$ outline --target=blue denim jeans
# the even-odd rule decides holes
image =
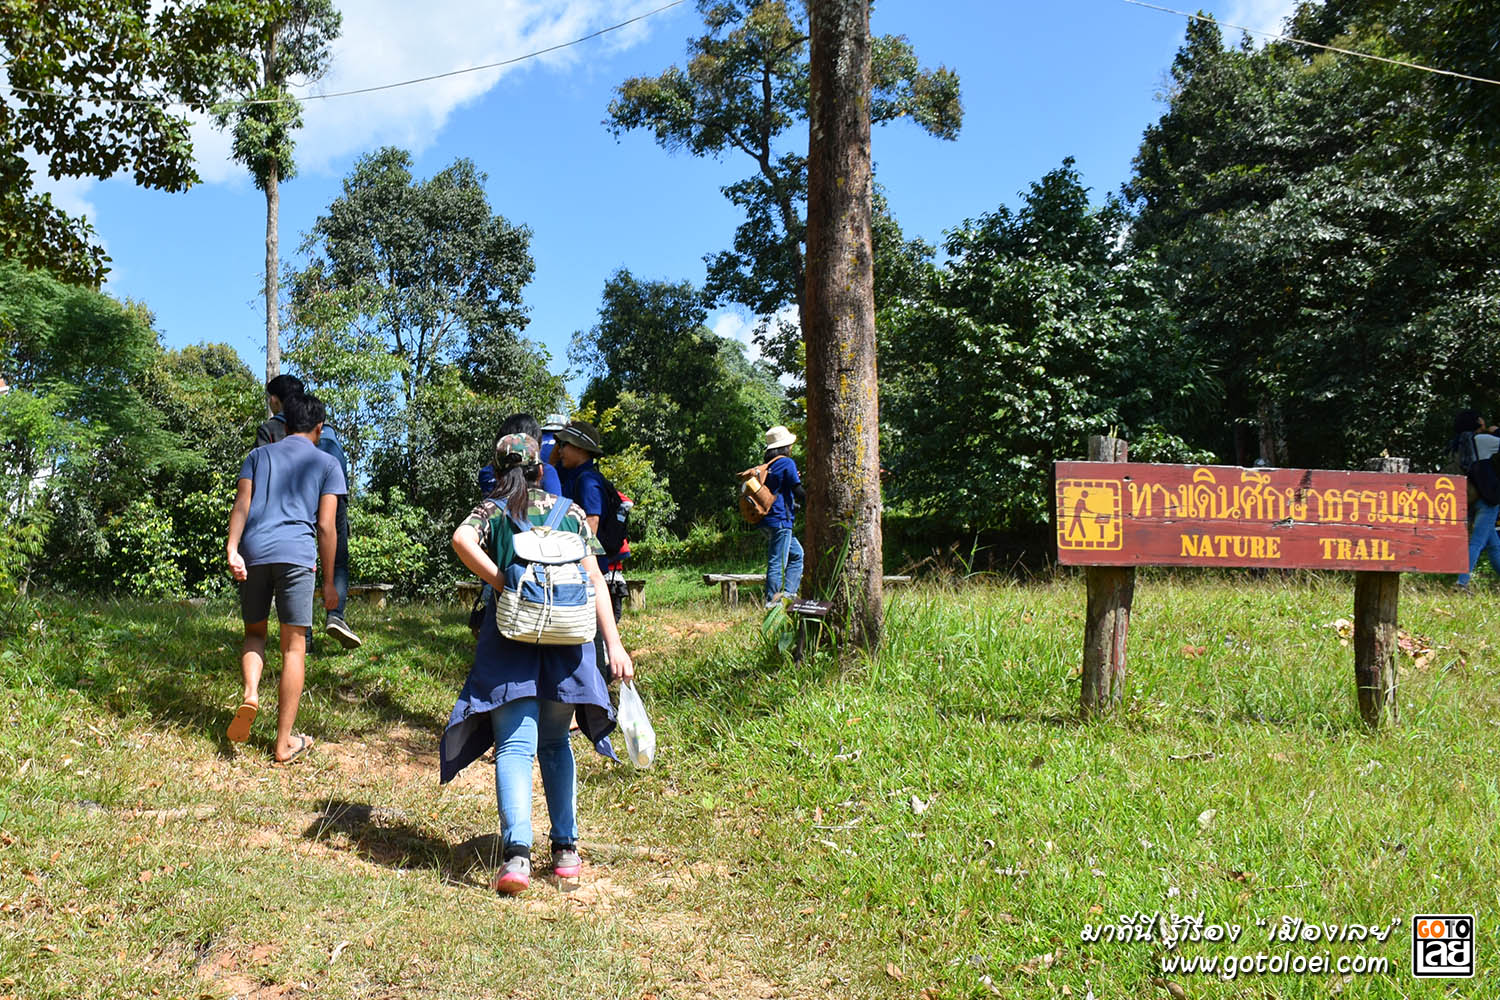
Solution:
[[[768,603],[778,593],[795,595],[799,592],[804,560],[803,548],[797,539],[791,526],[777,527],[762,523],[760,527],[768,542],[767,568],[765,598]]]
[[[495,766],[497,801],[503,829],[503,848],[533,846],[532,813],[532,758],[538,760],[551,823],[551,842],[572,845],[577,841],[576,808],[576,768],[568,733],[575,709],[573,705],[533,698],[513,700],[489,712],[496,746]]]
[[[1468,550],[1468,572],[1459,575],[1458,582],[1461,586],[1467,585],[1482,553],[1487,553],[1492,569],[1500,576],[1500,536],[1496,529],[1497,516],[1500,512],[1500,506],[1490,504],[1479,498],[1474,505],[1473,519]]]

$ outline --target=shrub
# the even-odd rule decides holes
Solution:
[[[393,488],[383,495],[365,495],[349,505],[349,567],[352,581],[370,583],[393,583],[405,592],[414,589],[427,559],[427,554],[420,540],[423,534],[424,516],[421,510],[407,503],[401,490]]]
[[[104,566],[106,585],[121,587],[133,595],[148,600],[179,596],[187,589],[183,569],[177,558],[173,521],[169,514],[145,500],[136,500],[105,526],[105,538],[108,548]]]

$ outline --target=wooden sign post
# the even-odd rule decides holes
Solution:
[[[1373,727],[1396,720],[1395,661],[1399,573],[1405,571],[1459,573],[1467,568],[1466,493],[1461,478],[1403,473],[1137,464],[1124,462],[1123,444],[1096,447],[1091,441],[1091,455],[1118,454],[1114,461],[1056,463],[1056,523],[1059,563],[1090,567],[1081,708],[1085,717],[1107,713],[1121,697],[1134,565],[1163,565],[1355,570],[1355,671],[1362,717]],[[1108,568],[1115,574],[1095,577],[1095,568]]]

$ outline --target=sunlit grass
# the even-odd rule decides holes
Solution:
[[[754,606],[730,612],[693,568],[648,574],[647,609],[624,623],[659,739],[658,767],[642,773],[579,753],[581,823],[588,866],[576,892],[540,880],[521,900],[499,900],[483,890],[494,863],[495,807],[484,764],[440,790],[434,749],[472,649],[460,605],[350,612],[366,646],[312,658],[300,725],[321,741],[307,765],[270,767],[269,714],[243,751],[220,738],[237,698],[238,623],[231,607],[92,605],[55,597],[31,606],[20,632],[0,642],[0,997],[267,996],[919,996],[1165,996],[1153,944],[1081,941],[1083,928],[1140,912],[1187,913],[1245,928],[1238,945],[1188,945],[1186,954],[1358,953],[1390,959],[1389,974],[1178,978],[1188,997],[1496,996],[1497,820],[1500,816],[1500,673],[1491,640],[1500,600],[1455,598],[1437,581],[1407,580],[1400,615],[1414,654],[1401,660],[1400,726],[1372,735],[1357,716],[1351,652],[1333,623],[1353,615],[1348,577],[1255,578],[1143,573],[1136,591],[1127,701],[1112,721],[1076,723],[1084,591],[1076,576],[1043,583],[976,582],[890,591],[885,646],[874,660],[817,654],[795,665],[766,645]],[[1414,912],[1475,912],[1481,921],[1476,979],[1412,979],[1408,920]],[[1262,926],[1287,916],[1318,923],[1400,925],[1384,943],[1267,945]]]

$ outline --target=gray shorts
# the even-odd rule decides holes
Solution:
[[[271,600],[274,594],[279,624],[286,626],[310,627],[313,623],[315,584],[315,569],[284,563],[269,563],[247,567],[247,579],[239,583],[240,601],[243,621],[248,624],[268,621]]]

